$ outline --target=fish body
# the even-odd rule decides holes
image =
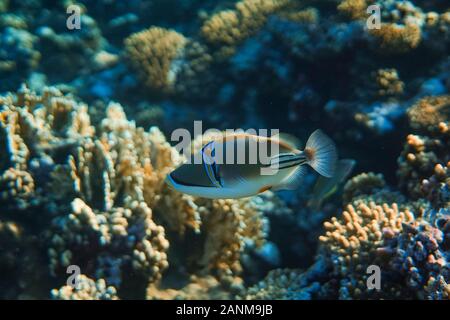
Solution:
[[[304,164],[309,164],[320,173],[329,176],[333,176],[335,163],[337,157],[335,147],[331,140],[319,130],[311,135],[304,151],[300,150],[295,146],[277,137],[265,137],[243,133],[224,137],[207,143],[201,150],[202,163],[190,163],[184,164],[169,174],[166,181],[172,187],[181,192],[194,196],[217,199],[218,198],[240,198],[252,196],[270,189],[276,190],[283,189],[293,189],[297,187],[305,170]],[[266,156],[275,153],[271,151],[277,151],[273,156]]]

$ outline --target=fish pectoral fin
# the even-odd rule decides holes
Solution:
[[[306,172],[306,168],[307,167],[299,165],[291,175],[284,179],[280,184],[273,188],[273,190],[293,190],[297,189],[302,181],[304,176]]]

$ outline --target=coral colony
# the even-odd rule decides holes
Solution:
[[[199,1],[146,0],[118,1],[69,0],[56,2],[0,0],[0,299],[450,299],[450,4],[442,1],[394,0],[281,0]],[[350,175],[316,200],[313,189],[319,175],[309,168],[297,190],[264,192],[252,197],[237,199],[204,199],[175,191],[164,182],[167,175],[186,160],[170,136],[181,127],[191,132],[195,121],[201,121],[204,128],[278,129],[298,138],[302,148],[311,132],[320,127],[336,143],[340,159],[349,158],[357,163]],[[191,149],[198,151],[218,133],[195,134]],[[369,29],[370,7],[379,9],[379,27]],[[181,309],[182,314],[209,314],[207,309]]]

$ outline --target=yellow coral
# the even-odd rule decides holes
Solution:
[[[370,29],[369,33],[376,38],[379,42],[379,48],[382,52],[391,53],[405,53],[413,49],[417,48],[421,40],[421,30],[419,26],[412,23],[408,23],[405,25],[383,23],[380,28]]]
[[[367,15],[366,10],[368,6],[367,1],[365,0],[345,0],[341,2],[340,2],[337,8],[339,12],[351,18],[352,19],[358,19],[365,18]]]
[[[445,124],[448,125],[450,118],[450,96],[439,96],[435,97],[427,97],[420,100],[408,109],[408,117],[410,121],[410,125],[415,129],[424,129],[430,132],[441,130],[446,131]]]
[[[221,11],[209,18],[203,25],[201,29],[201,36],[210,44],[215,46],[229,48],[223,51],[229,54],[234,53],[234,48],[243,41],[257,32],[266,22],[269,15],[278,11],[289,4],[289,0],[242,0],[236,4],[234,9]]]
[[[279,16],[287,19],[293,21],[301,23],[308,23],[313,24],[318,22],[319,20],[319,11],[315,8],[310,7],[305,9],[296,11],[285,10],[279,13]]]
[[[262,245],[265,237],[264,230],[264,220],[261,215],[252,205],[249,199],[235,200],[210,200],[198,199],[199,211],[202,215],[204,227],[206,234],[205,246],[203,252],[200,262],[205,266],[205,271],[213,271],[225,285],[242,286],[241,279],[237,278],[242,271],[242,267],[240,263],[240,255],[244,248],[244,244],[246,239],[254,241],[255,245],[258,247]]]
[[[165,92],[170,92],[176,79],[176,65],[173,61],[182,56],[187,40],[183,35],[175,31],[158,27],[152,27],[148,29],[131,35],[125,41],[125,50],[132,67],[137,70],[141,78],[145,83],[148,88],[156,91],[161,90]]]
[[[400,79],[396,69],[379,69],[376,74],[376,80],[378,87],[378,94],[381,96],[398,96],[403,94],[404,88],[404,83]]]

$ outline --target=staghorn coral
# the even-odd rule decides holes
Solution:
[[[52,289],[51,294],[52,299],[59,300],[118,300],[116,289],[112,286],[108,286],[103,279],[95,281],[82,274],[78,276],[78,287],[75,288],[71,286],[67,285],[62,287],[58,289]]]

